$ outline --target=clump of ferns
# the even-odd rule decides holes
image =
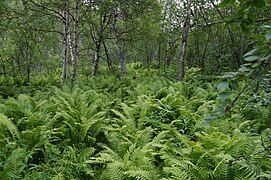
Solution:
[[[154,159],[151,149],[145,142],[150,140],[143,140],[142,138],[149,139],[144,136],[140,135],[139,134],[146,134],[140,131],[135,139],[131,140],[127,137],[121,136],[123,138],[119,139],[117,138],[121,137],[114,133],[108,135],[111,143],[110,144],[111,148],[107,146],[104,146],[104,151],[101,152],[97,157],[93,159],[93,164],[104,164],[104,169],[99,179],[125,179],[129,178],[142,179],[158,179],[158,175],[159,173],[153,163]],[[114,144],[118,142],[120,144]],[[149,129],[145,131],[150,131]]]

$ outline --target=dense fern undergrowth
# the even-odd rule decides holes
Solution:
[[[257,95],[244,94],[230,113],[222,116],[216,116],[221,100],[217,87],[214,83],[200,78],[196,70],[189,70],[186,82],[176,82],[166,76],[158,76],[155,71],[143,70],[134,70],[127,78],[120,78],[113,76],[81,77],[80,82],[74,86],[55,87],[57,78],[37,79],[32,85],[15,88],[6,86],[6,90],[2,89],[0,111],[0,179],[106,179],[110,180],[133,179],[175,179],[180,180],[197,179],[201,180],[218,179],[271,179],[271,160],[270,147],[271,129],[270,131],[271,106],[268,102],[263,107],[257,96],[264,96],[267,102],[269,95],[259,91]]]

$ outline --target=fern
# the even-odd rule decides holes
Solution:
[[[82,79],[83,83],[79,83],[73,87],[66,86],[61,89],[54,87],[48,88],[48,92],[37,92],[32,98],[28,95],[19,95],[18,98],[1,99],[0,109],[1,113],[0,118],[0,161],[1,179],[118,179],[230,179],[270,179],[270,133],[267,125],[269,115],[268,111],[269,107],[262,110],[260,106],[257,117],[248,117],[236,110],[226,116],[218,116],[214,114],[218,101],[216,100],[217,94],[215,86],[193,80],[181,83],[173,82],[163,77],[145,77],[149,72],[145,71],[141,74],[136,75],[134,80],[131,75],[124,79],[102,76]],[[206,120],[208,115],[213,117],[212,121]],[[260,133],[258,129],[266,129]]]
[[[0,115],[0,125],[1,125],[7,128],[12,135],[14,140],[16,138],[20,139],[20,134],[17,128],[12,121],[5,116],[1,114]]]
[[[17,148],[19,149],[14,150],[10,156],[8,157],[3,165],[3,170],[0,174],[1,179],[20,179],[23,177],[21,176],[22,172],[24,172],[27,165],[27,160],[28,158],[26,150],[22,148]]]

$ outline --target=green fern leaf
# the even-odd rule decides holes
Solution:
[[[0,123],[3,127],[4,126],[9,130],[13,137],[14,140],[15,138],[16,136],[19,140],[20,138],[20,134],[17,128],[12,121],[5,116],[1,114],[0,115]]]

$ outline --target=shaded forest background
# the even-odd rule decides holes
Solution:
[[[175,70],[175,76],[178,77],[178,71],[184,71],[185,67],[179,67],[181,63],[180,56],[185,56],[185,66],[199,68],[203,74],[216,75],[226,71],[238,70],[241,64],[244,64],[243,58],[244,54],[253,49],[259,41],[263,44],[263,37],[270,28],[262,26],[270,24],[270,4],[262,0],[252,1],[223,1],[219,6],[219,2],[211,0],[179,1],[170,0],[162,1],[153,0],[143,1],[112,1],[108,0],[98,1],[67,1],[37,1],[33,0],[25,1],[7,1],[3,0],[0,5],[1,15],[1,46],[0,63],[1,77],[11,78],[18,81],[30,82],[32,77],[57,73],[61,76],[62,82],[75,81],[78,75],[83,76],[97,75],[102,73],[126,75],[130,70],[126,68],[126,64],[135,63],[145,67],[155,67],[158,73],[162,71]],[[188,41],[185,52],[181,53],[184,38]],[[184,26],[188,27],[186,32]]]

